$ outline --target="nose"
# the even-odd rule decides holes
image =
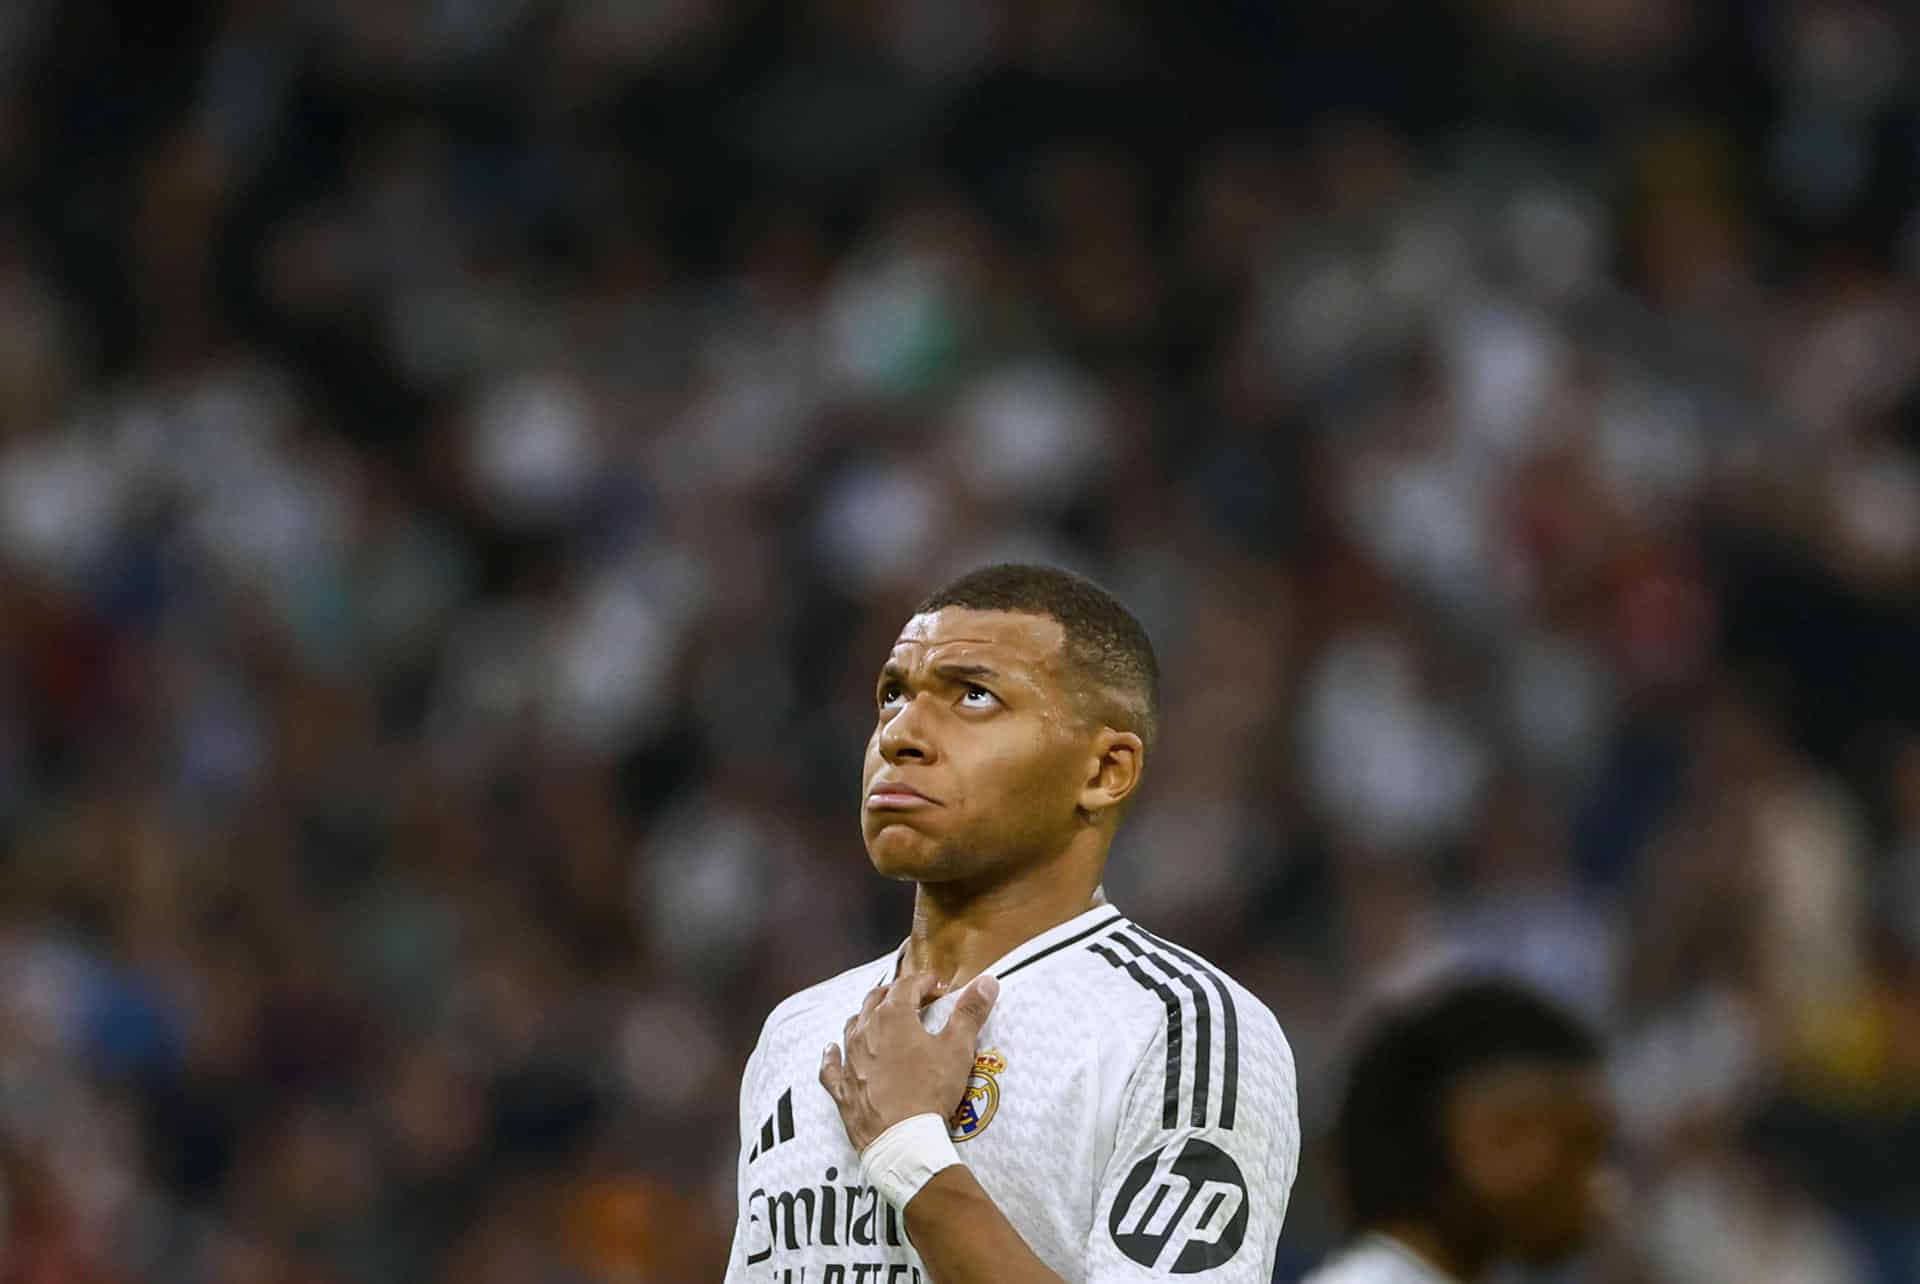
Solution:
[[[1600,1166],[1590,1175],[1588,1192],[1590,1213],[1593,1219],[1603,1225],[1612,1226],[1624,1223],[1631,1201],[1631,1192],[1625,1174],[1617,1164],[1610,1162]]]
[[[879,751],[884,760],[890,763],[906,760],[925,762],[932,761],[936,755],[925,712],[918,698],[908,698],[894,714],[883,722],[879,734]]]

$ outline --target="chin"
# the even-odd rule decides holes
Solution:
[[[884,827],[876,834],[867,836],[866,847],[870,862],[877,873],[887,878],[904,881],[924,881],[936,875],[942,861],[938,845],[925,835],[896,824]]]
[[[888,880],[918,882],[926,881],[923,870],[913,863],[879,857],[869,852],[870,862],[876,873]]]
[[[885,826],[878,833],[867,836],[866,847],[870,862],[877,873],[889,879],[927,884],[947,882],[977,877],[981,872],[951,842],[898,823]]]

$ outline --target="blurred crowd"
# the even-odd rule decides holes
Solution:
[[[1321,1139],[1349,1028],[1365,998],[1445,965],[1509,967],[1576,1004],[1612,1041],[1632,1199],[1615,1232],[1565,1278],[1598,1284],[1906,1284],[1920,1268],[1920,16],[1896,0],[1196,0],[7,0],[0,17],[0,1268],[6,1284],[621,1284],[718,1279],[731,1229],[737,1073],[771,1004],[898,941],[911,893],[867,870],[855,810],[874,671],[913,600],[955,571],[1000,558],[1053,560],[1101,578],[1148,622],[1168,677],[1161,749],[1107,887],[1143,923],[1199,946],[1271,1003],[1296,1046],[1308,1146],[1281,1257],[1289,1281],[1339,1234]]]

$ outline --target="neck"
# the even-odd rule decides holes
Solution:
[[[1432,1228],[1418,1222],[1402,1221],[1377,1227],[1377,1232],[1413,1253],[1435,1271],[1451,1280],[1466,1284],[1479,1278],[1491,1263],[1480,1254],[1463,1251],[1449,1243],[1445,1237]]]
[[[949,992],[965,984],[1013,948],[1107,901],[1099,882],[1100,859],[1088,860],[1071,851],[1011,878],[983,886],[964,882],[922,883],[917,888],[904,972],[931,972]],[[1104,842],[1097,856],[1104,856]]]

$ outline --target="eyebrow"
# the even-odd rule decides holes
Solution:
[[[931,667],[932,674],[949,681],[966,681],[981,678],[993,680],[1003,676],[987,664],[943,663]],[[908,675],[896,662],[889,660],[883,667],[880,676],[882,680],[891,679],[904,682]]]
[[[980,678],[995,679],[1002,675],[988,665],[974,664],[943,663],[932,667],[932,671],[937,675],[950,680]]]

